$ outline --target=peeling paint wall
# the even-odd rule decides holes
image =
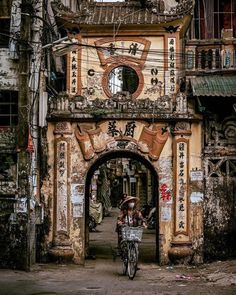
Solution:
[[[223,259],[229,257],[235,257],[236,253],[235,247],[236,239],[236,216],[235,211],[236,193],[236,180],[224,177],[211,177],[206,180],[206,194],[204,204],[204,234],[205,236],[204,253],[206,260],[219,259]]]
[[[232,112],[234,100],[224,99],[218,101],[216,106],[212,104],[206,104],[207,108],[214,114],[210,120],[206,121],[205,143],[204,152],[205,184],[204,209],[204,256],[206,260],[222,259],[236,256],[236,212],[235,208],[236,200],[236,120],[235,112]],[[216,114],[217,108],[223,111]]]
[[[0,198],[0,229],[1,233],[0,240],[0,267],[2,268],[25,269],[26,262],[27,256],[27,216],[24,214],[16,214],[14,209],[16,201],[5,198]]]
[[[16,142],[16,128],[11,126],[12,127],[5,127],[0,129],[0,160],[1,164],[0,171],[0,228],[1,232],[0,243],[0,267],[18,269],[26,269],[27,253],[28,250],[27,245],[28,225],[27,214],[23,213],[18,213],[16,209],[20,202],[17,198],[17,165]],[[10,54],[8,48],[0,48],[0,90],[9,91],[18,91],[18,64],[13,62],[10,58]]]
[[[18,88],[18,65],[17,63],[13,63],[11,59],[10,58],[10,53],[8,49],[4,48],[0,48],[0,88],[3,90],[17,90]]]

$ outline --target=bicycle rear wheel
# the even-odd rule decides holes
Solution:
[[[129,244],[128,255],[128,273],[129,279],[133,279],[135,276],[137,270],[138,258],[138,253],[136,243],[131,243]]]

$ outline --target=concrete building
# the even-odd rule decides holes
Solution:
[[[198,112],[202,114],[203,118],[202,122],[203,126],[202,139],[202,167],[204,171],[204,200],[203,204],[204,214],[204,252],[205,258],[212,259],[220,259],[231,256],[235,256],[235,232],[236,228],[235,205],[235,200],[236,194],[235,189],[236,123],[235,111],[236,95],[236,49],[235,45],[236,29],[236,16],[235,18],[236,5],[235,1],[227,0],[229,1],[196,1],[194,15],[191,25],[187,35],[187,40],[185,49],[186,63],[186,78],[190,91],[189,96],[195,99]]]
[[[5,111],[1,108],[1,156],[4,163],[1,182],[1,200],[4,223],[5,237],[12,237],[9,243],[14,245],[11,230],[15,226],[15,233],[24,228],[17,241],[24,241],[17,254],[26,248],[25,255],[18,264],[26,268],[37,259],[43,261],[50,259],[71,260],[78,264],[83,264],[89,251],[89,208],[91,194],[95,193],[105,208],[116,205],[120,194],[124,192],[141,197],[141,205],[150,204],[156,208],[157,218],[155,236],[156,262],[163,264],[170,262],[203,262],[205,256],[209,259],[219,257],[221,241],[225,246],[224,256],[235,255],[231,246],[235,231],[235,19],[235,3],[228,1],[223,14],[219,2],[211,7],[210,1],[175,0],[137,1],[49,1],[45,4],[38,1],[15,0],[10,4],[5,0],[1,23],[12,22],[9,33],[3,32],[1,36],[10,36],[0,50],[3,69],[0,74],[1,107],[8,105],[10,112],[5,120]],[[6,261],[16,264],[12,258],[16,247],[9,253],[3,240],[0,247],[8,254]],[[208,14],[214,17],[203,20]]]

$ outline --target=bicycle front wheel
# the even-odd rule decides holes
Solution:
[[[124,258],[123,261],[123,268],[122,269],[123,275],[126,275],[127,271],[128,264],[127,259],[128,258]]]
[[[122,242],[121,245],[121,253],[122,263],[123,261],[122,265],[122,269],[123,275],[126,275],[127,271],[128,263],[128,255],[127,242]]]
[[[128,266],[127,271],[128,269],[128,275],[130,279],[133,279],[135,276],[137,270],[138,258],[138,253],[136,243],[130,243],[128,253]]]

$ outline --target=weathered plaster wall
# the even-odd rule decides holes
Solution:
[[[168,258],[168,252],[172,238],[173,234],[173,201],[174,203],[173,196],[173,171],[172,154],[172,150],[171,146],[172,140],[169,138],[161,156],[158,162],[159,189],[159,198],[160,206],[159,210],[160,222],[160,261],[164,264],[168,263],[169,259]]]
[[[201,123],[193,123],[191,126],[192,135],[190,139],[190,161],[189,165],[190,173],[190,186],[189,190],[190,208],[190,238],[192,242],[192,247],[194,251],[194,255],[192,261],[196,263],[200,263],[203,262],[203,243],[204,239],[203,230],[203,207],[204,191],[203,178],[202,155],[202,128]]]
[[[53,235],[53,231],[52,229],[54,213],[53,209],[54,203],[54,133],[53,135],[54,128],[53,124],[48,124],[47,135],[47,143],[48,147],[46,153],[47,151],[47,173],[44,180],[43,181],[41,189],[41,197],[44,203],[46,212],[45,213],[49,227],[49,231],[47,234],[47,244],[48,242],[50,247],[51,246]]]
[[[1,233],[0,240],[0,267],[18,269],[27,269],[27,253],[28,225],[27,214],[18,213],[16,212],[17,196],[17,173],[18,175],[16,159],[16,129],[11,127],[9,128],[3,128],[0,133],[1,163],[1,173],[0,178],[1,184],[0,197],[1,195],[0,206],[0,229]],[[18,91],[18,63],[11,61],[8,48],[0,48],[0,90]],[[12,167],[7,167],[4,159],[5,157],[9,158],[13,157],[10,161]]]
[[[231,178],[221,177],[210,177],[206,179],[206,194],[204,200],[204,257],[207,261],[211,260],[220,259],[224,259],[228,257],[235,257],[236,253],[235,246],[236,238],[236,225],[235,202],[235,191],[236,183],[235,179]]]
[[[205,122],[205,129],[204,156],[203,160],[205,176],[204,191],[205,189],[204,202],[204,256],[205,260],[223,259],[236,256],[236,213],[235,209],[236,197],[236,127],[235,113],[232,113],[232,101],[222,98],[218,103],[217,108],[213,101],[208,101],[207,108],[212,110],[213,116]]]
[[[68,232],[74,253],[74,262],[78,263],[83,263],[85,252],[86,239],[85,232],[85,217],[86,211],[85,188],[87,173],[100,157],[105,155],[107,151],[112,152],[119,151],[115,138],[108,134],[109,126],[108,121],[102,121],[99,125],[103,142],[109,143],[106,149],[98,153],[94,153],[90,160],[85,160],[76,133],[78,129],[77,123],[66,123],[71,130],[70,133],[62,135],[54,134],[56,123],[50,123],[48,130],[48,145],[49,151],[48,155],[49,173],[48,178],[44,180],[42,191],[45,197],[45,202],[48,207],[52,224],[48,240],[51,245],[55,236],[55,223],[58,217],[56,216],[55,205],[56,200],[55,189],[55,171],[52,170],[55,168],[55,138],[66,137],[70,145],[70,161],[69,166],[70,172],[70,176],[68,180],[68,197],[69,203],[68,208],[69,212],[68,216],[69,230]],[[151,162],[158,175],[159,186],[158,188],[159,198],[160,242],[160,259],[162,264],[169,263],[168,252],[173,241],[174,207],[175,197],[173,189],[174,178],[173,161],[173,135],[169,134],[168,139],[164,146],[159,159]],[[203,227],[202,221],[203,215],[202,199],[203,195],[202,192],[203,188],[201,175],[201,126],[197,124],[192,124],[190,132],[188,136],[189,140],[189,159],[190,163],[189,192],[189,207],[185,209],[188,210],[189,222],[189,238],[192,242],[195,253],[193,259],[201,263],[202,255]],[[137,147],[137,143],[142,132],[143,128],[147,124],[143,121],[135,121],[136,127],[133,136],[130,140],[133,141],[132,146],[134,153],[140,152]],[[95,123],[80,123],[79,125],[81,130],[95,130],[96,127]],[[117,128],[122,132],[127,125],[127,121],[117,121]],[[147,154],[141,154],[145,158],[150,161]]]
[[[15,201],[11,200],[1,199],[0,202],[0,229],[1,233],[0,238],[0,268],[26,269],[27,253],[27,239],[28,235],[27,226],[27,214],[14,214]]]
[[[18,65],[17,63],[13,63],[11,59],[9,58],[10,54],[8,49],[6,48],[0,48],[0,88],[3,90],[17,90],[18,88]]]
[[[86,171],[88,168],[88,163],[83,158],[79,145],[78,141],[74,135],[74,131],[77,125],[73,123],[72,130],[71,147],[72,151],[71,156],[71,198],[72,206],[70,216],[71,220],[70,231],[70,235],[72,243],[73,248],[75,252],[74,258],[74,262],[79,264],[83,262],[83,258],[85,250],[86,239],[85,232],[85,181]]]
[[[160,36],[143,38],[130,36],[132,37],[125,36],[127,37],[116,37],[116,41],[114,42],[113,38],[87,38],[82,42],[87,43],[88,47],[83,47],[79,53],[82,61],[81,70],[82,95],[91,99],[102,99],[107,98],[107,93],[103,92],[108,82],[105,78],[112,68],[122,65],[133,67],[139,76],[139,81],[141,88],[138,98],[148,98],[154,100],[164,94],[164,61],[165,57],[164,52],[164,37]],[[108,48],[112,45],[115,47],[114,52]],[[100,47],[102,46],[107,48],[103,50]],[[99,48],[94,48],[95,45]]]

